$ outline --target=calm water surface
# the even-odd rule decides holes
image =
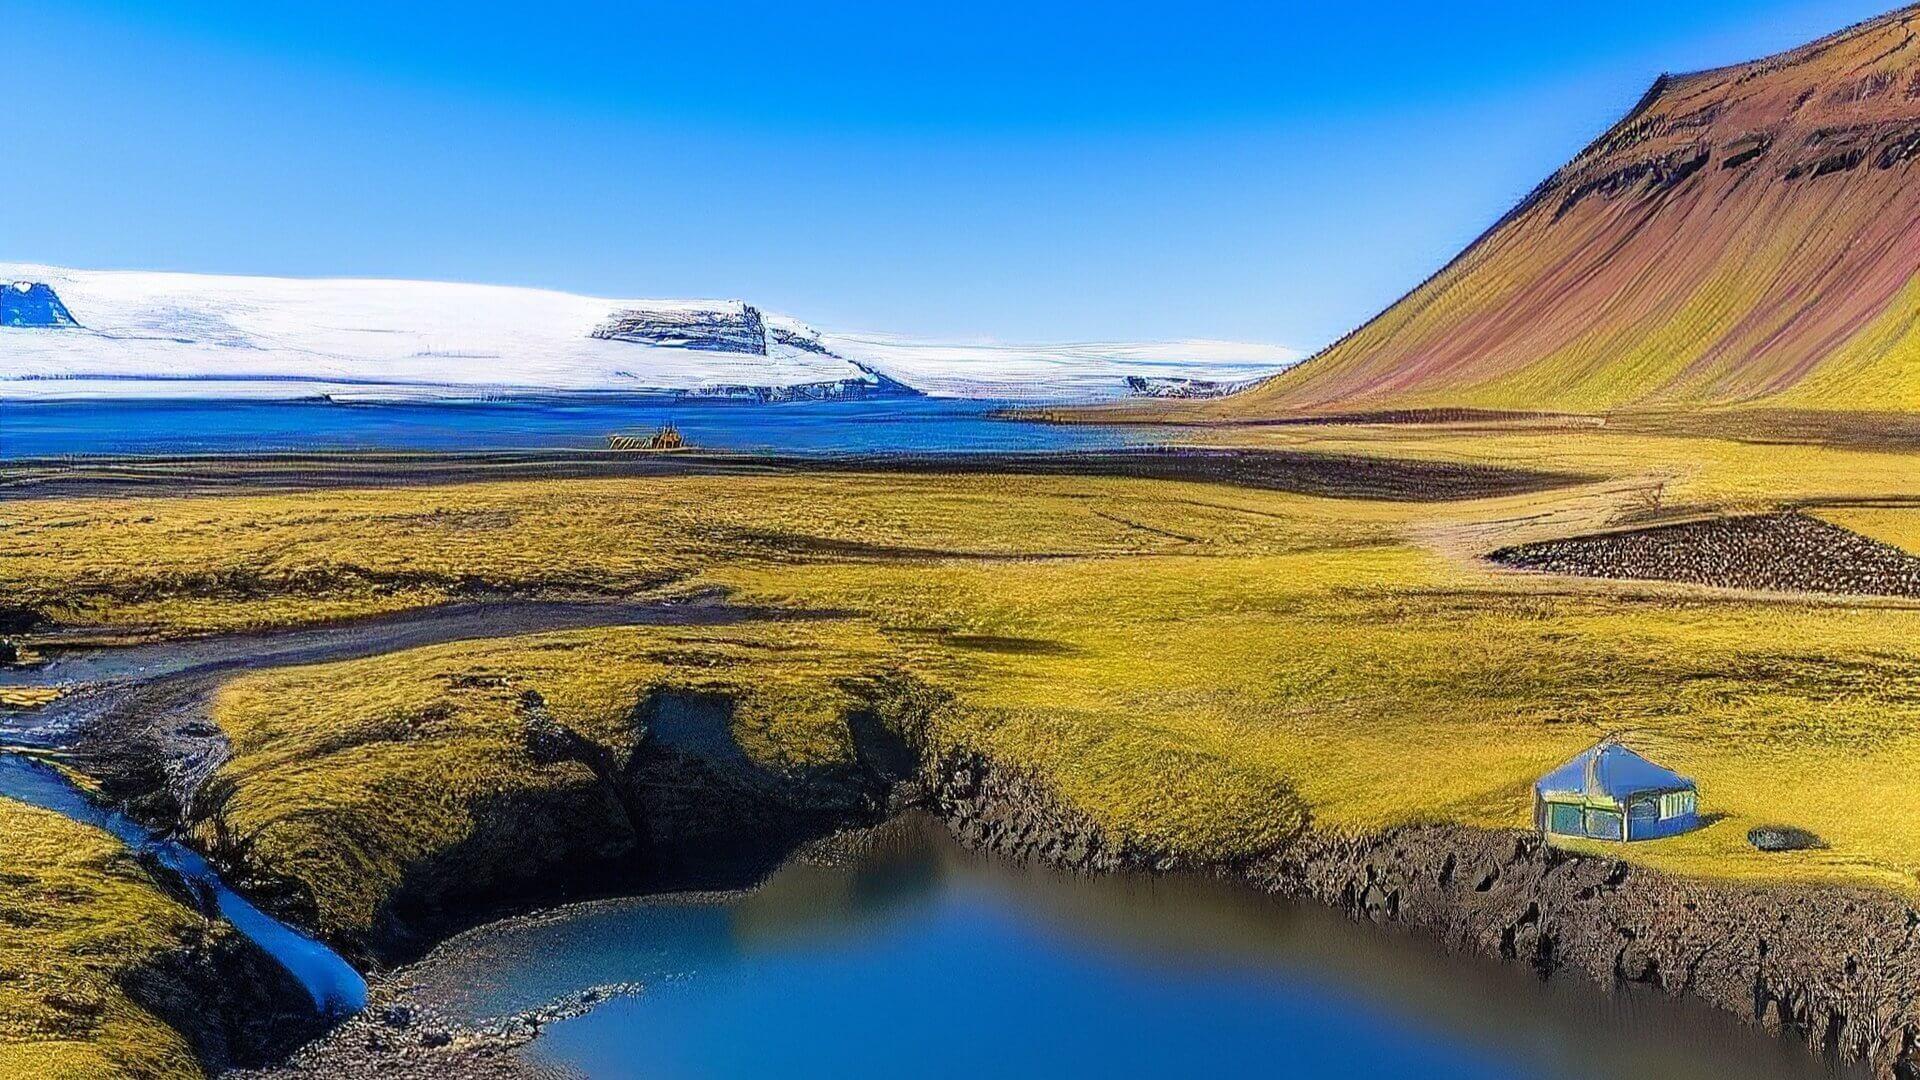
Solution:
[[[918,827],[842,865],[795,864],[746,897],[608,903],[566,910],[542,921],[485,928],[444,945],[415,979],[468,1021],[517,1012],[594,984],[641,980],[650,989],[549,1028],[530,1051],[541,1063],[599,1078],[826,1076],[843,1078],[1247,1075],[1313,1077],[1779,1080],[1842,1076],[1805,1052],[1710,1011],[1630,994],[1604,995],[1586,984],[1544,985],[1519,971],[1445,955],[1427,943],[1205,880],[1072,876],[964,852],[932,827]]]
[[[0,459],[77,454],[160,454],[382,449],[447,451],[570,447],[601,448],[610,432],[649,432],[671,421],[694,445],[709,449],[792,452],[963,451],[1096,449],[1161,441],[1166,437],[1149,430],[1035,424],[992,417],[1004,403],[928,398],[762,404],[719,401],[594,397],[495,402],[343,404],[320,401],[188,401],[132,400],[37,402],[0,401]]]

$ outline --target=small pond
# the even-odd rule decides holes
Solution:
[[[593,985],[640,981],[649,989],[551,1026],[529,1051],[540,1063],[593,1077],[1008,1077],[1220,1075],[1461,1078],[1783,1080],[1846,1075],[1800,1049],[1709,1010],[1633,992],[1605,994],[1582,982],[1542,984],[1522,970],[1449,956],[1429,943],[1206,879],[1078,876],[965,852],[929,823],[890,828],[872,848],[831,860],[799,860],[752,893],[601,903],[480,929],[447,943],[409,980],[468,1022],[522,1011]]]

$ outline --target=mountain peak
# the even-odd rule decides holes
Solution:
[[[1381,315],[1309,361],[1221,406],[1247,413],[1449,408],[1597,411],[1762,405],[1822,409],[1920,411],[1920,174],[1920,7],[1907,7],[1773,57],[1695,73],[1661,76],[1626,116],[1554,174],[1444,269]]]

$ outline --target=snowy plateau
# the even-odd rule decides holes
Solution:
[[[1187,380],[1238,384],[1277,372],[1298,358],[1282,346],[1211,341],[1065,344],[936,343],[882,334],[826,333],[742,301],[600,299],[532,288],[391,280],[299,279],[74,269],[0,262],[0,399],[172,397],[332,398],[338,400],[464,399],[574,393],[662,394],[770,400],[882,397],[918,394],[1037,401],[1125,396],[1130,386]]]

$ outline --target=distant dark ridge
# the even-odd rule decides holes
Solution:
[[[655,455],[579,450],[391,453],[341,452],[142,456],[85,455],[0,461],[0,500],[59,495],[95,496],[308,490],[343,487],[464,483],[482,480],[765,474],[838,474],[1005,475],[1122,478],[1208,483],[1336,498],[1437,502],[1537,492],[1587,482],[1590,477],[1491,466],[1287,450],[1167,449],[1078,452],[772,455],[691,451]]]

